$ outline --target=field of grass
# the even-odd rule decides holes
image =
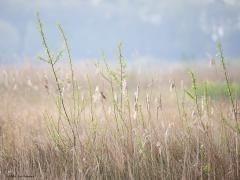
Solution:
[[[161,66],[157,67],[153,70],[145,68],[143,72],[128,71],[121,45],[119,45],[117,52],[118,59],[115,67],[110,66],[103,55],[103,62],[87,65],[73,65],[66,37],[61,26],[58,27],[66,46],[66,62],[61,64],[58,60],[62,60],[61,53],[53,54],[48,47],[45,35],[39,21],[41,35],[46,53],[46,57],[40,57],[47,64],[39,66],[29,64],[16,67],[12,65],[3,65],[0,69],[0,179],[18,178],[35,179],[191,179],[240,179],[240,142],[239,109],[240,81],[239,64],[226,64],[221,46],[219,46],[219,56],[212,67],[198,64],[175,68],[171,71],[165,70],[160,72]]]

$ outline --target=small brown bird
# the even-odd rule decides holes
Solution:
[[[102,91],[100,93],[103,99],[106,99],[106,97]]]

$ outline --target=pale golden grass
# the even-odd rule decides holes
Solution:
[[[129,76],[126,78],[127,88],[124,93],[119,92],[119,86],[114,86],[114,95],[109,84],[97,71],[93,65],[81,66],[75,66],[75,79],[79,96],[77,105],[75,118],[71,119],[76,138],[76,145],[72,144],[71,128],[67,122],[59,119],[64,119],[64,115],[60,113],[55,103],[57,94],[57,89],[52,74],[47,67],[27,66],[15,68],[11,66],[3,66],[0,70],[0,96],[1,100],[0,107],[0,179],[7,179],[11,177],[21,178],[21,176],[34,176],[24,178],[47,179],[236,179],[240,179],[239,154],[239,133],[235,124],[231,107],[229,100],[225,98],[209,100],[209,112],[199,96],[199,105],[202,113],[200,121],[197,112],[195,103],[184,93],[184,89],[191,87],[191,79],[187,72],[187,67],[182,67],[171,72],[167,71],[159,74],[157,70],[149,70],[149,76],[143,76],[134,72],[128,72]],[[73,113],[72,100],[72,88],[69,78],[70,73],[60,65],[58,73],[64,89],[63,95],[69,114]],[[198,80],[210,79],[220,81],[224,81],[220,67],[216,69],[203,66],[195,70]],[[239,83],[239,72],[231,65],[228,70],[232,80]],[[123,103],[121,113],[117,112],[113,96],[117,96],[117,107],[120,107],[120,94],[123,94]],[[170,92],[169,86],[173,81],[175,85]],[[203,122],[204,130],[200,122]]]

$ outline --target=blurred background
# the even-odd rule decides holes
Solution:
[[[115,57],[117,44],[121,41],[124,45],[124,54],[130,60],[138,59],[140,61],[176,62],[185,61],[195,61],[205,59],[216,55],[216,42],[219,38],[222,43],[227,57],[237,61],[240,55],[240,0],[67,0],[0,0],[0,63],[12,63],[23,62],[24,59],[36,59],[37,55],[42,54],[42,50],[40,38],[37,28],[36,17],[36,12],[40,12],[44,25],[48,41],[52,49],[57,50],[63,48],[63,44],[55,24],[60,22],[63,26],[68,37],[74,60],[79,62],[89,59],[95,59],[101,57],[101,49],[111,58]]]

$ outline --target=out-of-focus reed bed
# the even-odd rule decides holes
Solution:
[[[57,88],[50,70],[45,66],[39,67],[27,64],[19,67],[7,66],[2,66],[0,73],[0,89],[1,93],[0,114],[1,127],[0,131],[1,143],[1,179],[12,177],[31,176],[44,179],[62,179],[66,178],[87,179],[199,179],[239,179],[239,130],[235,123],[232,106],[227,95],[216,96],[204,94],[198,91],[198,106],[186,92],[193,93],[191,85],[192,79],[188,72],[190,67],[181,67],[160,73],[156,70],[150,70],[148,77],[146,70],[144,76],[135,72],[127,72],[128,76],[122,79],[122,83],[116,82],[109,83],[102,73],[106,73],[102,66],[88,65],[75,65],[75,106],[72,97],[72,91],[71,72],[66,70],[65,66],[59,65],[57,72],[63,89],[62,93],[67,112],[70,117],[70,125],[67,120],[62,109],[57,92]],[[200,89],[204,81],[220,83],[225,83],[224,75],[218,60],[216,67],[203,66],[195,70],[197,77],[197,88]],[[235,84],[239,84],[237,65],[229,66],[229,75]],[[234,99],[238,104],[238,97]]]

